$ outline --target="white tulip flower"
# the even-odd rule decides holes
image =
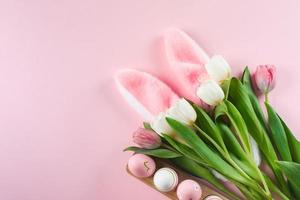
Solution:
[[[182,123],[184,123],[188,125],[192,125],[195,121],[197,117],[197,115],[194,109],[190,103],[186,100],[182,98],[178,100],[166,111],[167,112],[161,113],[151,122],[151,127],[154,131],[160,135],[165,134],[167,134],[173,137],[173,138],[176,137],[175,131],[171,128],[166,119],[166,117],[169,117],[174,119]]]
[[[215,106],[221,102],[225,97],[224,93],[222,89],[218,84],[216,81],[209,79],[202,83],[197,89],[196,93],[199,98],[208,105]]]
[[[163,135],[161,134],[172,134],[174,132],[166,120],[166,115],[165,113],[161,113],[156,117],[155,117],[153,121],[151,123],[151,125],[150,123],[152,129],[161,136]]]
[[[221,83],[225,80],[229,79],[231,76],[231,69],[229,65],[225,59],[220,55],[214,55],[205,66],[207,72],[210,77],[219,83]]]
[[[166,113],[167,116],[183,123],[190,125],[194,123],[197,117],[197,115],[194,109],[190,104],[188,101],[183,98],[182,98],[178,100],[177,100],[172,107],[168,109]]]

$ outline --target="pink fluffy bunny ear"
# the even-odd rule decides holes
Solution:
[[[116,74],[115,79],[117,86],[119,90],[122,95],[127,101],[145,120],[150,121],[161,112],[166,111],[179,97],[164,83],[155,77],[147,73],[131,69],[123,69]]]
[[[200,100],[196,95],[196,90],[199,85],[199,80],[204,80],[207,76],[205,68],[205,64],[209,61],[209,56],[204,52],[202,48],[198,46],[196,42],[185,33],[179,29],[173,28],[166,31],[164,37],[164,43],[167,60],[169,66],[168,69],[168,73],[175,77],[173,84],[175,88],[179,95],[189,99],[199,104],[203,104]]]

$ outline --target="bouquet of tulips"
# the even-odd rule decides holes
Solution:
[[[257,67],[256,72],[252,75],[246,66],[241,77],[232,77],[230,66],[222,56],[206,57],[202,49],[195,47],[195,43],[184,33],[178,30],[173,31],[171,35],[185,45],[183,56],[176,55],[177,62],[187,58],[195,63],[194,57],[200,56],[204,69],[198,70],[197,77],[193,83],[187,90],[191,89],[195,96],[190,96],[185,92],[182,98],[171,95],[169,90],[163,88],[167,85],[156,85],[154,81],[148,81],[145,87],[158,87],[155,92],[157,98],[167,103],[162,112],[148,118],[149,122],[144,122],[144,127],[137,130],[133,136],[133,141],[138,147],[129,147],[124,150],[166,159],[190,174],[204,179],[221,191],[225,193],[232,199],[242,198],[226,188],[221,182],[228,181],[235,185],[246,199],[261,200],[278,198],[283,199],[300,199],[300,143],[296,138],[283,120],[270,104],[268,98],[269,92],[275,87],[276,71],[273,65],[262,65]],[[131,103],[134,101],[135,106],[147,105],[144,100],[149,96],[142,94],[130,89],[130,87],[139,87],[145,83],[144,79],[136,78],[129,84],[125,81],[124,76],[128,81],[130,74],[149,76],[139,72],[130,70],[119,74],[118,79],[119,88],[125,96],[131,93],[135,98],[130,97]],[[159,106],[151,107],[147,110],[139,110],[146,116],[156,112],[162,104],[156,104]],[[264,105],[260,104],[257,94],[264,94]],[[268,173],[260,168],[262,161],[269,169]],[[182,48],[172,45],[173,50],[181,52]],[[169,35],[167,42],[167,48],[171,40]],[[179,79],[178,84],[183,84],[183,79]]]

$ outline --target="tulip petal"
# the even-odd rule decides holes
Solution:
[[[225,59],[222,56],[218,55],[214,55],[210,60],[205,66],[207,72],[211,78],[220,83],[225,80],[230,78],[231,76],[231,69],[229,65]]]
[[[166,120],[166,115],[164,113],[160,113],[159,115],[152,120],[151,124],[151,128],[157,133],[162,136],[162,134],[168,134],[172,135],[174,132],[173,130],[169,125]]]
[[[225,96],[223,91],[219,85],[213,80],[207,80],[198,87],[197,92],[197,96],[203,101],[207,104],[213,106],[217,105],[219,103],[223,100]]]
[[[194,122],[195,122],[195,121],[197,117],[197,115],[194,109],[190,103],[186,100],[185,99],[181,99],[176,102],[178,102],[177,104],[178,108],[183,116],[187,119],[188,124],[190,124]]]
[[[168,108],[167,115],[169,117],[175,119],[178,121],[182,122],[186,124],[188,124],[188,121],[180,111],[177,106],[172,106],[169,110]]]
[[[208,55],[204,52],[202,48],[198,46],[196,42],[185,33],[178,29],[175,28],[167,30],[164,36],[164,41],[166,57],[169,67],[168,69],[170,74],[174,77],[174,86],[176,90],[180,95],[197,103],[200,104],[202,103],[196,95],[196,90],[200,80],[204,79],[207,75],[204,65],[209,61]]]
[[[177,100],[172,107],[168,109],[167,114],[170,117],[177,120],[182,122],[186,124],[191,124],[196,120],[197,116],[197,115],[194,109],[190,104],[188,101],[183,98],[182,98],[178,100]]]
[[[148,149],[153,149],[158,148],[161,144],[161,140],[158,134],[151,130],[149,130],[142,128],[138,128],[133,134],[133,142],[143,148]]]
[[[155,77],[147,73],[131,69],[123,69],[116,74],[115,79],[117,87],[122,95],[125,99],[145,120],[150,121],[161,112],[166,111],[179,97],[164,83]]]
[[[267,93],[271,91],[275,86],[276,80],[276,69],[274,65],[258,65],[256,71],[254,75],[255,84],[260,93]]]

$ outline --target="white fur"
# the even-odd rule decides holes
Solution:
[[[115,79],[115,80],[117,87],[121,94],[131,107],[137,111],[146,121],[152,121],[154,117],[137,99],[127,90],[125,89],[119,81]]]

